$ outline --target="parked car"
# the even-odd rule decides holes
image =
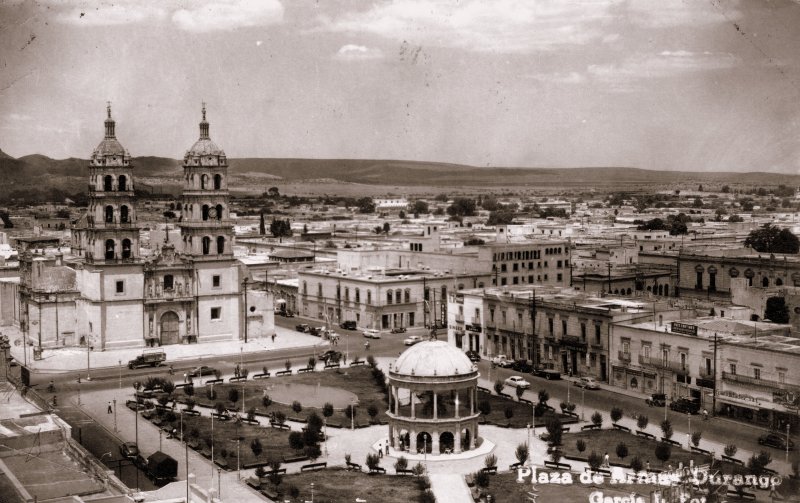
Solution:
[[[476,351],[470,350],[465,353],[466,355],[473,363],[480,362],[481,360],[480,354]]]
[[[357,328],[357,324],[355,320],[347,320],[340,323],[340,328],[347,330],[356,330]]]
[[[188,374],[189,376],[193,377],[209,375],[215,375],[217,371],[215,368],[207,366],[198,366],[191,370]]]
[[[575,384],[576,386],[591,390],[601,389],[593,377],[581,377]]]
[[[123,458],[130,459],[135,459],[139,455],[139,451],[137,445],[132,442],[123,442],[120,446],[119,450]]]
[[[505,380],[504,384],[511,387],[526,389],[530,389],[530,383],[520,376],[511,376]]]
[[[514,362],[509,360],[505,354],[500,354],[492,358],[492,363],[500,367],[504,367],[505,368],[510,367]]]
[[[291,318],[295,316],[293,312],[288,310],[284,312],[282,312],[283,317]]]
[[[406,333],[406,328],[404,327],[395,327],[390,330],[390,333]]]
[[[541,365],[535,367],[531,373],[536,376],[544,378],[548,380],[560,380],[561,376],[560,372],[556,370],[549,369]]]
[[[785,450],[787,445],[786,442],[788,441],[788,450],[794,450],[794,444],[792,440],[786,438],[786,436],[781,434],[775,433],[766,433],[768,434],[761,435],[758,439],[758,443],[761,445],[765,445],[767,446]]]
[[[173,481],[177,479],[177,474],[178,464],[176,460],[163,452],[158,451],[148,457],[145,465],[146,469],[146,475],[156,484],[160,486]]]
[[[656,393],[652,395],[644,401],[650,406],[662,407],[666,405],[666,394],[662,393]]]
[[[673,410],[679,412],[684,412],[692,414],[698,414],[700,410],[700,404],[697,399],[693,399],[682,397],[670,403],[669,407]]]
[[[296,331],[306,333],[304,332],[308,332],[310,329],[309,325],[304,323],[303,324],[299,324],[295,326]]]
[[[518,359],[510,366],[513,370],[524,373],[530,373],[533,368],[532,362],[530,360],[522,359]]]
[[[320,359],[327,364],[330,363],[335,363],[339,361],[342,357],[342,353],[338,351],[334,350],[328,350],[320,355]]]
[[[404,345],[409,346],[413,345],[422,341],[421,337],[416,335],[412,335],[404,339]]]
[[[376,339],[380,339],[381,337],[380,333],[378,330],[374,329],[367,329],[362,332],[362,333],[364,337],[369,338]]]
[[[153,349],[147,350],[146,348],[141,355],[136,356],[136,358],[128,362],[128,368],[131,369],[148,366],[155,367],[163,365],[166,360],[166,355],[163,349]]]

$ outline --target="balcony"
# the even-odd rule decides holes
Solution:
[[[638,360],[640,365],[647,366],[654,368],[671,371],[684,374],[688,372],[688,367],[684,364],[674,361],[665,361],[661,359],[647,357],[643,355],[639,355]]]
[[[474,315],[471,319],[471,324],[476,326],[480,326],[482,325],[482,321],[480,317],[474,317]]]
[[[790,390],[796,392],[800,392],[800,387],[768,379],[762,379],[749,376],[734,374],[722,371],[722,379],[726,381],[769,389],[773,389]]]
[[[463,324],[464,322],[464,318],[463,314],[456,314],[455,317],[456,324],[457,323]]]
[[[709,370],[708,369],[707,370],[705,365],[700,365],[698,369],[698,375],[702,378],[709,378],[709,379],[714,377],[714,373],[713,368]]]
[[[561,345],[567,347],[583,351],[587,350],[587,343],[579,337],[570,335],[562,335],[561,340]]]
[[[632,359],[631,357],[631,353],[627,352],[619,351],[618,354],[618,360],[622,362],[629,363],[630,363]]]

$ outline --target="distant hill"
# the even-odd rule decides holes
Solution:
[[[715,185],[726,183],[738,183],[758,186],[783,184],[791,186],[800,186],[800,175],[757,172],[747,173],[721,172],[713,173],[681,171],[660,171],[626,167],[531,168],[515,167],[499,167],[491,168],[445,163],[391,160],[327,159],[286,159],[241,158],[229,160],[232,187],[246,189],[254,178],[298,183],[307,180],[331,179],[344,182],[377,185],[464,187],[504,186],[509,187],[567,187],[630,188],[636,186],[675,186],[695,183]],[[31,194],[64,194],[85,193],[87,185],[88,160],[73,158],[58,160],[37,154],[15,159],[0,151],[0,174],[4,182],[0,186],[0,197],[14,195],[25,197]],[[181,189],[181,160],[150,156],[134,158],[134,175],[144,188],[157,187],[175,193]]]

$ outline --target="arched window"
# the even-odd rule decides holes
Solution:
[[[306,281],[304,281],[303,284],[303,295],[307,295],[308,293],[308,286]]]
[[[108,239],[105,243],[105,259],[110,260],[115,258],[115,241],[112,239]]]
[[[782,286],[783,284],[783,280],[780,278],[776,278],[775,283],[776,286]]]
[[[404,302],[406,303],[410,303],[410,289],[405,289],[404,294]]]
[[[356,288],[354,293],[355,299],[355,303],[360,303],[360,289]]]
[[[388,290],[386,294],[386,298],[387,304],[392,304],[393,302],[393,292],[392,290]]]
[[[202,208],[202,219],[203,221],[207,221],[209,217],[209,206],[207,205],[203,205]]]
[[[447,288],[444,284],[441,288],[441,299],[443,304],[446,304],[447,290]]]
[[[164,290],[172,290],[174,286],[174,279],[173,275],[169,274],[168,274],[164,276],[163,281],[163,286]]]
[[[103,190],[106,191],[112,191],[113,189],[113,177],[110,175],[106,175],[104,178]]]
[[[125,259],[131,258],[132,249],[131,242],[128,238],[122,240],[122,258]]]
[[[201,189],[207,189],[209,184],[209,178],[207,174],[203,174],[201,177]]]
[[[216,216],[217,220],[221,220],[223,217],[223,206],[220,204],[219,203],[216,207]]]
[[[222,176],[219,174],[215,174],[214,177],[214,183],[213,181],[214,190],[221,190],[222,188]]]
[[[222,236],[218,236],[216,241],[217,245],[217,254],[224,254],[225,252],[225,238]]]
[[[368,305],[371,305],[372,299],[371,290],[367,290],[367,296],[366,301]]]
[[[118,180],[118,190],[121,191],[126,191],[127,189],[126,182],[127,180],[125,175],[120,175],[119,179]]]
[[[765,276],[762,280],[762,286],[764,287],[768,287],[769,285],[769,278]]]
[[[113,223],[114,219],[114,211],[113,207],[109,205],[105,207],[104,215],[106,224],[107,223]]]
[[[129,210],[127,206],[123,204],[120,208],[120,222],[123,223],[127,223],[129,220]]]
[[[210,253],[211,239],[210,237],[206,236],[204,236],[202,240],[202,253],[203,255],[207,255]]]
[[[399,289],[398,288],[395,292],[395,302],[399,304],[400,303],[402,302],[402,291]]]

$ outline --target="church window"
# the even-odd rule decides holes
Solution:
[[[222,236],[218,236],[216,241],[217,247],[217,254],[223,254],[225,251],[225,238]]]
[[[125,175],[120,175],[118,182],[118,190],[121,191],[126,191],[127,189],[126,184],[127,180]]]
[[[217,220],[221,220],[223,216],[223,206],[220,204],[219,203],[216,207],[216,216]]]
[[[128,223],[129,219],[129,210],[127,206],[123,204],[120,208],[120,222],[123,223]]]
[[[214,190],[221,190],[222,188],[222,177],[220,174],[216,174],[215,176],[214,174]]]
[[[207,255],[210,253],[211,239],[210,237],[206,236],[204,236],[202,240],[202,253],[203,255]]]
[[[121,281],[116,281],[116,293],[120,294],[123,293],[124,293],[124,281],[123,281],[119,280]]]
[[[202,219],[203,221],[207,221],[209,217],[209,206],[207,205],[203,205],[202,208]]]
[[[112,191],[113,183],[113,177],[110,175],[106,175],[104,178],[104,182],[103,187],[104,191]]]
[[[217,320],[221,319],[221,307],[212,307],[210,310],[210,316],[211,320]]]
[[[131,254],[132,246],[131,241],[128,239],[123,239],[122,244],[122,258],[125,259],[131,258]]]
[[[115,258],[115,243],[113,239],[108,239],[105,243],[105,259],[110,260]]]
[[[163,282],[163,286],[164,290],[172,290],[174,286],[174,279],[173,275],[169,274],[168,274],[164,276]]]
[[[220,287],[220,275],[213,275],[212,278],[212,286],[215,287]]]
[[[109,205],[105,207],[104,216],[105,214],[105,222],[108,223],[113,223],[114,217],[114,211],[113,207]]]
[[[203,174],[201,177],[201,189],[207,189],[209,184],[209,177],[207,174]]]

